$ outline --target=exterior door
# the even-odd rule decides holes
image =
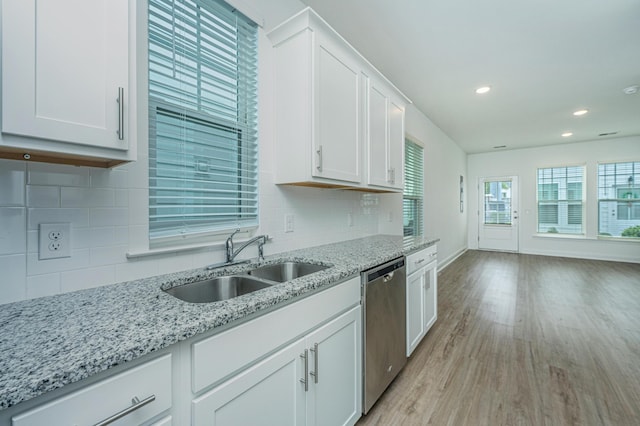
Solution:
[[[518,252],[518,180],[516,175],[511,177],[479,178],[479,194],[480,198],[478,246],[480,249]]]

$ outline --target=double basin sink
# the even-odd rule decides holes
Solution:
[[[216,277],[205,280],[169,288],[163,291],[181,300],[193,303],[207,303],[225,300],[266,288],[276,284],[288,281],[327,269],[329,266],[299,262],[288,261],[256,267],[243,273]]]

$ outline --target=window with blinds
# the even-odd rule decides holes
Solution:
[[[622,163],[598,164],[598,193],[599,215],[599,235],[605,236],[631,238],[640,238],[640,162],[626,162]]]
[[[583,186],[584,166],[574,166],[572,167],[565,167],[545,168],[537,170],[537,192],[538,214],[538,232],[545,233],[583,234],[583,217],[584,205]]]
[[[423,209],[424,187],[424,161],[423,148],[415,143],[405,140],[405,185],[403,193],[403,220],[404,236],[419,236],[423,235]]]
[[[257,89],[257,27],[254,23],[220,0],[149,0],[148,16],[149,118],[149,232],[151,243],[198,237],[239,228],[245,229],[256,227],[258,223]]]

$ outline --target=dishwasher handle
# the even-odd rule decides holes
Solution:
[[[391,272],[383,276],[383,282],[388,282],[392,280],[395,273],[396,272]]]

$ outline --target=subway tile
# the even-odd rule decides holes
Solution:
[[[148,225],[133,225],[129,227],[129,251],[141,251],[148,250],[149,246],[149,240]]]
[[[128,207],[129,205],[129,190],[127,189],[116,189],[115,192],[115,207]]]
[[[113,265],[127,262],[126,254],[127,246],[123,246],[94,247],[90,249],[91,255],[91,260],[90,265],[92,266]]]
[[[39,275],[85,268],[90,264],[90,249],[78,249],[80,250],[71,249],[71,257],[54,259],[38,260],[38,253],[31,253],[27,254],[27,270],[30,275]]]
[[[158,262],[154,259],[141,258],[143,259],[132,259],[125,263],[115,265],[116,269],[116,282],[128,281],[158,275]]]
[[[26,299],[26,267],[25,254],[0,256],[0,271],[2,271],[2,279],[0,279],[0,304],[8,303]]]
[[[107,188],[89,188],[67,187],[61,187],[61,205],[63,208],[78,207],[111,207],[115,206],[115,193],[113,189]]]
[[[75,186],[78,187],[88,187],[90,183],[89,172],[89,168],[55,164],[39,163],[29,163],[27,168],[28,172],[28,184],[33,185]]]
[[[185,253],[181,254],[174,254],[163,256],[156,258],[158,265],[158,274],[164,274],[187,270],[194,268],[192,259],[191,258],[191,253]]]
[[[115,266],[110,266],[94,267],[70,271],[64,272],[61,273],[61,289],[63,292],[67,292],[85,289],[111,284],[116,282],[115,277]]]
[[[24,254],[26,251],[26,208],[22,207],[0,207],[0,255],[15,254]]]
[[[106,169],[90,168],[90,183],[92,188],[127,188],[129,182],[128,175],[128,171],[121,168]]]
[[[28,208],[28,230],[37,230],[40,223],[47,223],[70,222],[72,228],[78,228],[87,227],[89,224],[89,209],[83,208]]]
[[[129,212],[127,208],[90,208],[90,223],[91,227],[120,226],[127,226],[129,223]]]
[[[27,185],[27,207],[52,208],[56,208],[60,207],[60,187],[56,186]]]
[[[102,247],[122,245],[127,245],[129,238],[129,229],[125,226],[121,226],[119,227],[111,227],[89,228],[88,233],[88,239],[89,243],[88,247]]]
[[[27,253],[36,253],[38,252],[39,244],[38,235],[39,237],[39,231],[40,230],[37,229],[33,230],[27,230],[26,234],[27,236]],[[73,236],[73,231],[72,233],[72,238]]]
[[[54,295],[61,293],[60,278],[60,273],[55,273],[51,274],[47,274],[27,276],[26,281],[26,295],[29,299]]]
[[[24,162],[9,160],[0,160],[0,206],[25,206],[25,192],[26,170],[26,166]]]
[[[129,223],[132,225],[148,225],[149,217],[149,213],[148,190],[132,189],[129,192]]]

